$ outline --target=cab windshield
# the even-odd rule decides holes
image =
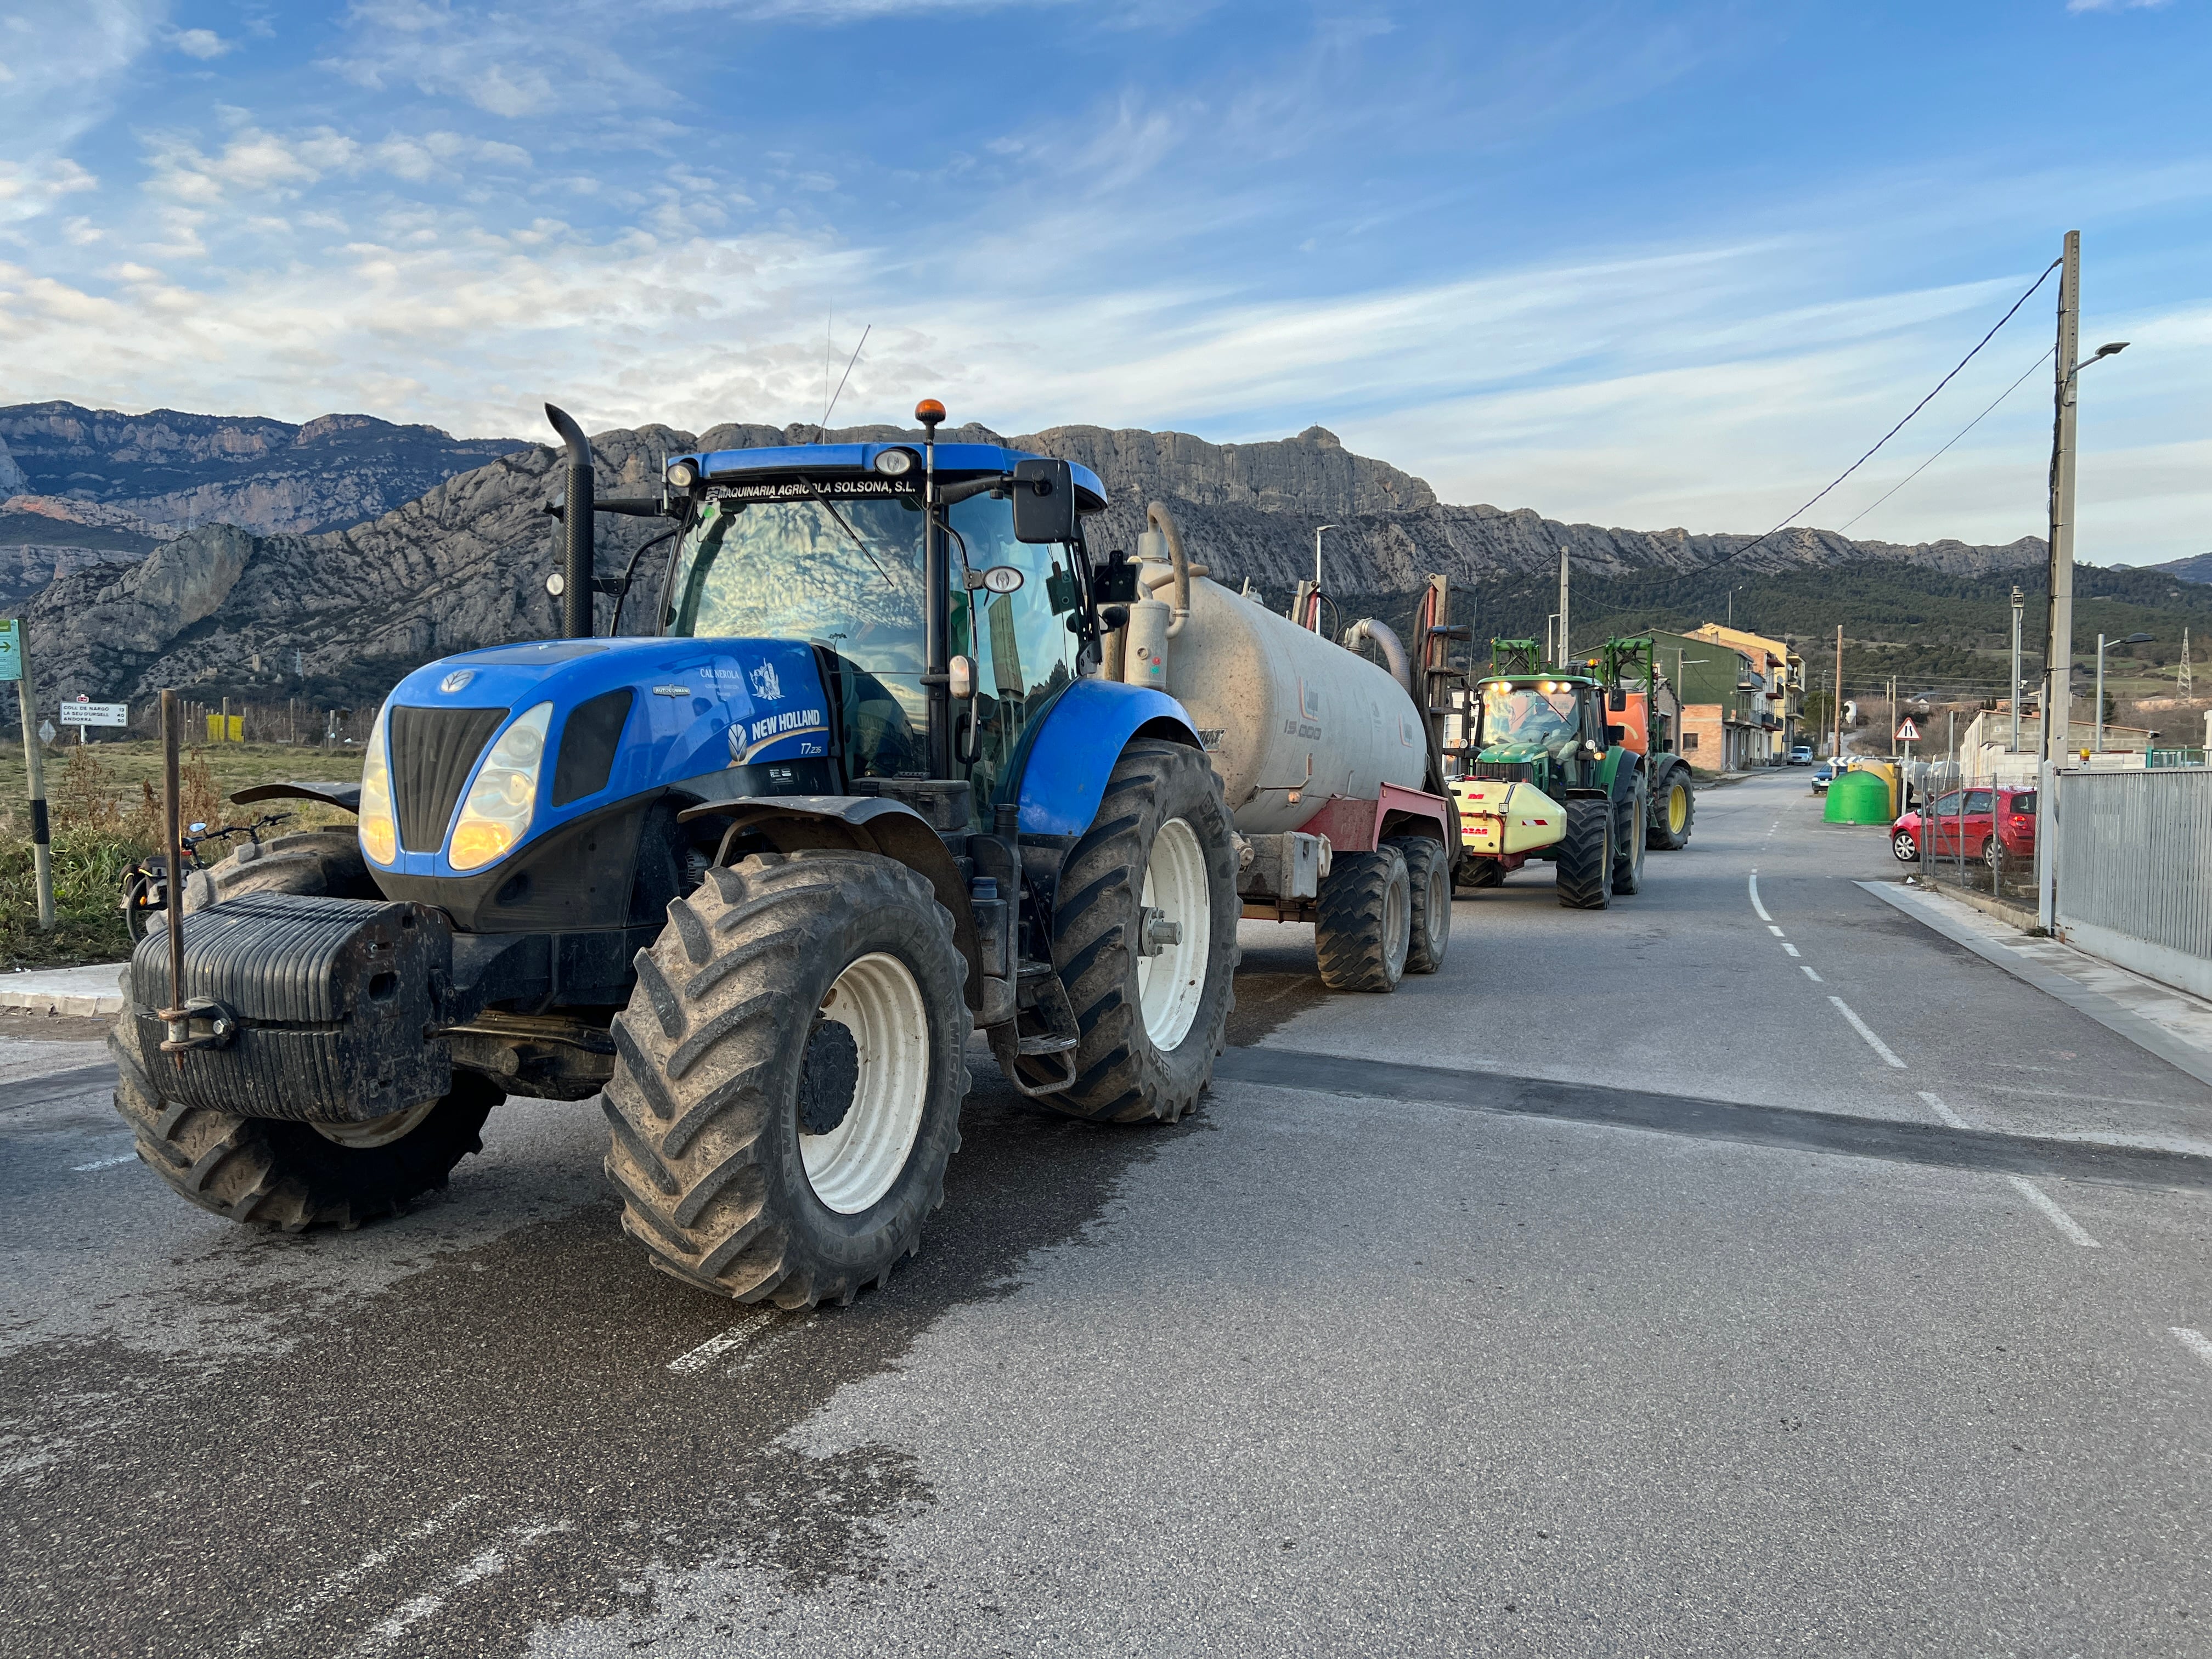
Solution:
[[[838,483],[744,486],[744,497],[707,500],[683,540],[675,562],[665,630],[669,635],[804,640],[834,653],[847,770],[854,776],[927,775],[923,518],[916,493],[836,494]],[[964,767],[982,812],[1027,720],[1076,673],[1079,638],[1066,625],[1077,605],[1072,550],[1059,544],[1026,545],[1013,538],[1011,502],[981,495],[953,505],[948,515],[948,653],[974,660],[976,698],[955,704],[955,745],[975,756]],[[1020,576],[1005,592],[969,588],[965,574],[1009,567]]]
[[[1546,693],[1533,687],[1492,684],[1483,688],[1482,739],[1487,743],[1543,742],[1562,735],[1575,735],[1581,730],[1577,695],[1570,688]]]

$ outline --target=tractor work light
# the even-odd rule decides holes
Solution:
[[[911,453],[901,448],[888,448],[878,453],[872,460],[873,469],[884,476],[896,477],[906,475],[915,465],[915,458]]]
[[[511,724],[491,749],[471,786],[452,838],[447,861],[457,872],[477,869],[505,855],[524,837],[531,822],[553,704],[550,701],[537,705]]]
[[[367,752],[358,802],[358,837],[366,857],[375,864],[388,866],[395,863],[398,848],[396,819],[392,798],[386,752],[386,710],[380,709]]]
[[[689,489],[696,482],[698,475],[696,467],[689,460],[678,460],[667,467],[665,477],[668,485],[678,489]]]

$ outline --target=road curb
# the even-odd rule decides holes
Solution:
[[[33,971],[0,978],[0,1009],[70,1017],[94,1017],[119,1014],[125,1007],[118,978],[128,963],[112,963],[63,970]]]
[[[1859,881],[1854,884],[1909,917],[2099,1023],[2122,1037],[2208,1085],[2212,1087],[2212,1054],[2176,1038],[2151,1022],[2058,972],[2023,958],[1946,916],[1903,898],[1893,883]]]

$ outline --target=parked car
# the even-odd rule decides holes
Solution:
[[[2033,787],[2000,787],[1953,790],[1936,799],[1929,810],[1934,826],[1930,848],[1934,857],[1966,856],[1998,870],[2008,862],[2033,859],[2037,792]],[[1893,824],[1891,843],[1893,854],[1900,862],[1916,862],[1921,858],[1923,814],[1917,809],[1902,813]]]
[[[1833,762],[1823,761],[1814,767],[1811,777],[1811,788],[1815,794],[1824,794],[1838,771]]]
[[[1811,765],[1814,761],[1814,751],[1809,745],[1799,745],[1790,749],[1787,763],[1791,766]]]

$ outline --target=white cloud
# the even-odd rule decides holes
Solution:
[[[2168,3],[2168,0],[2068,0],[2067,9],[2073,13],[2101,12],[2159,9]]]
[[[234,49],[235,42],[225,40],[210,29],[192,28],[172,33],[167,38],[168,44],[188,56],[204,61],[217,58]]]

